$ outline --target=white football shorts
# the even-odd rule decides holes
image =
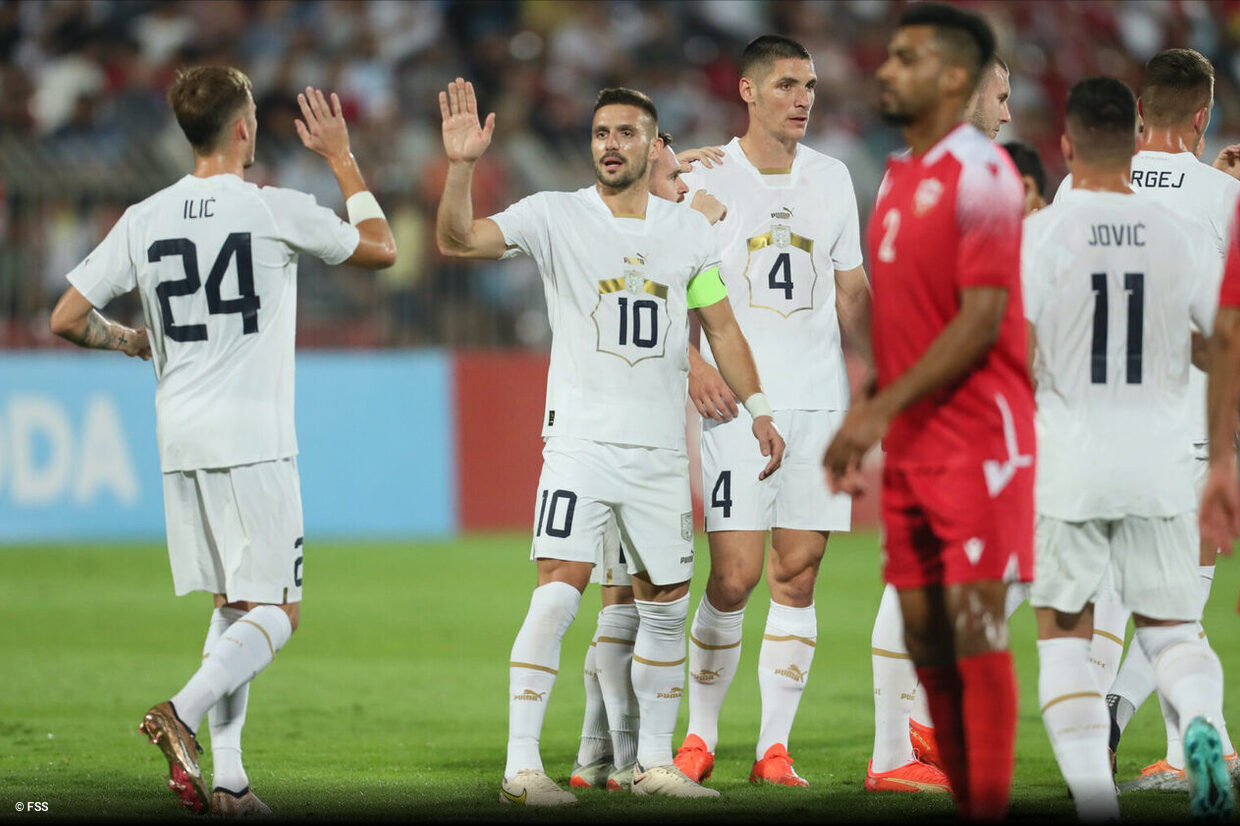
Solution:
[[[296,457],[227,468],[163,473],[168,548],[176,595],[197,591],[224,594],[228,600],[276,604],[300,602],[302,594],[303,552],[303,515]]]
[[[614,518],[628,573],[645,571],[655,585],[671,585],[691,580],[694,559],[692,511],[687,453],[681,450],[610,444],[563,436],[547,439],[543,451],[543,465],[536,494],[531,559],[543,558],[598,563],[607,544],[607,524]]]
[[[1134,517],[1068,522],[1038,514],[1035,526],[1035,576],[1030,592],[1030,603],[1036,607],[1047,607],[1070,614],[1097,600],[1109,564],[1113,587],[1121,603],[1133,612],[1153,619],[1195,621],[1201,616],[1201,589],[1198,571],[1199,537],[1195,511],[1168,517]]]
[[[776,410],[773,417],[787,445],[782,467],[762,482],[757,478],[767,463],[752,432],[752,418],[744,408],[729,422],[702,419],[701,458],[706,531],[741,530],[765,531],[775,527],[819,531],[850,531],[852,498],[846,494],[830,494],[821,462],[826,448],[843,420],[845,411],[809,410]]]
[[[591,575],[590,582],[603,586],[618,586],[631,587],[632,581],[627,568],[627,559],[619,538],[619,530],[614,517],[609,522],[605,531],[603,545],[601,549],[601,556],[595,565]]]

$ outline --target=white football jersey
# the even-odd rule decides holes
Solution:
[[[297,257],[303,251],[334,265],[352,256],[359,242],[358,230],[302,192],[251,184],[232,174],[220,174],[205,179],[189,175],[128,209],[98,247],[67,278],[93,306],[103,308],[110,300],[137,287],[140,292],[157,380],[156,401],[158,444],[163,472],[229,467],[294,456],[297,452],[294,419],[294,355]]]
[[[727,217],[713,226],[722,260],[721,273],[737,318],[751,348],[766,393],[775,409],[847,409],[849,393],[836,310],[835,270],[850,270],[862,264],[857,203],[850,175],[844,163],[799,144],[790,170],[760,170],[751,164],[736,137],[725,147],[724,163],[710,170],[698,165],[683,178],[690,188],[689,203],[694,192],[703,188],[727,206]],[[702,355],[713,364],[714,358],[703,338]]]
[[[1184,220],[1160,204],[1139,195],[1073,190],[1025,220],[1022,244],[1022,282],[1026,317],[1035,329],[1037,344],[1035,365],[1038,443],[1037,512],[1062,520],[1113,519],[1126,516],[1167,517],[1195,509],[1194,460],[1183,430],[1189,399],[1190,337],[1193,326],[1209,334],[1216,306],[1221,268],[1213,249],[1200,246]]]
[[[542,275],[552,334],[543,437],[570,436],[602,442],[684,450],[688,365],[687,342],[688,284],[694,277],[717,266],[718,260],[708,222],[701,214],[650,196],[645,219],[614,216],[593,186],[573,192],[544,192],[529,196],[493,217],[508,245],[532,257]]]
[[[1200,160],[1191,152],[1172,153],[1142,150],[1133,157],[1131,182],[1134,189],[1151,196],[1190,223],[1201,244],[1205,244],[1216,250],[1220,262],[1225,258],[1229,226],[1240,196],[1240,181]],[[1188,432],[1202,459],[1206,449],[1206,373],[1194,367],[1190,371],[1190,398]],[[1056,196],[1056,201],[1072,188],[1072,178],[1069,174],[1061,184]]]

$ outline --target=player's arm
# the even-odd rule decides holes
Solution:
[[[870,335],[871,328],[870,321],[871,298],[869,282],[863,266],[859,266],[850,270],[835,270],[836,290],[836,310],[846,340],[862,358],[868,370],[873,373],[873,360]]]
[[[1237,405],[1240,400],[1240,306],[1220,306],[1209,343],[1209,364],[1207,406],[1210,464],[1203,491],[1199,517],[1202,538],[1229,554],[1234,540],[1240,533],[1240,485],[1237,481],[1235,442]]]
[[[705,216],[712,226],[727,217],[727,207],[714,196],[705,190],[698,190],[694,195],[690,207]]]
[[[689,348],[689,397],[701,416],[722,422],[731,421],[738,413],[738,398],[718,370],[702,357],[697,347],[690,343]]]
[[[475,93],[472,84],[458,77],[446,91],[439,93],[444,148],[449,164],[443,192],[438,207],[436,226],[436,241],[441,254],[450,257],[500,259],[506,251],[506,241],[497,224],[489,219],[475,219],[471,194],[474,166],[490,144],[494,127],[494,113],[488,114],[484,126],[479,123]]]
[[[757,369],[747,342],[737,322],[730,303],[725,297],[711,304],[697,307],[695,311],[725,381],[738,398],[744,399],[746,408],[754,418],[753,431],[759,442],[762,455],[770,457],[770,461],[759,475],[759,479],[766,479],[781,465],[785,444],[774,424],[773,413],[761,387]]]
[[[309,87],[297,97],[303,118],[294,122],[302,144],[327,160],[345,199],[350,222],[356,226],[360,237],[356,250],[343,263],[369,269],[382,269],[394,265],[396,256],[396,244],[386,217],[367,188],[355,158],[351,152],[347,128],[338,96],[332,92],[329,103],[320,90]]]
[[[1191,362],[1193,366],[1203,371],[1208,371],[1209,367],[1209,340],[1198,331],[1192,331],[1191,336]]]
[[[133,329],[108,318],[95,309],[76,287],[70,286],[58,301],[51,314],[50,326],[53,333],[80,346],[94,349],[117,350],[129,356],[150,360],[151,352],[146,330],[142,328]]]
[[[999,337],[1009,292],[1003,287],[976,286],[961,289],[961,308],[913,366],[869,399],[853,404],[827,450],[824,461],[832,489],[861,494],[859,471],[862,458],[884,435],[891,421],[898,413],[936,391],[957,381],[986,356]]]
[[[1037,340],[1036,329],[1033,323],[1027,320],[1026,322],[1028,335],[1027,340],[1027,370],[1032,387],[1036,392],[1037,384],[1034,368],[1037,345]]]

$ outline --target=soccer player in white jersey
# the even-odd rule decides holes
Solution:
[[[603,606],[599,614],[595,632],[583,665],[586,702],[580,746],[570,777],[570,786],[577,788],[604,788],[615,791],[630,788],[636,753],[638,710],[630,676],[634,639],[638,624],[631,579],[613,519],[606,532],[600,561],[595,564],[590,581],[599,584]],[[649,190],[652,195],[676,203],[683,202],[688,189],[681,176],[690,167],[672,151],[672,137],[661,131],[658,138],[662,145],[651,164]],[[718,200],[700,189],[691,204],[713,224],[727,212]],[[695,149],[683,154],[692,157]]]
[[[203,590],[215,596],[201,667],[177,694],[147,711],[140,728],[162,751],[169,764],[171,789],[195,813],[252,814],[271,811],[248,788],[240,746],[251,680],[269,664],[297,627],[302,592],[303,534],[293,410],[296,267],[299,253],[368,268],[390,267],[396,257],[393,236],[353,157],[338,99],[308,87],[298,98],[303,117],[296,127],[304,145],[327,160],[345,196],[351,224],[300,192],[246,183],[243,171],[253,163],[257,124],[250,83],[244,73],[228,67],[200,67],[181,72],[167,97],[194,152],[194,172],[127,210],[100,245],[67,276],[70,284],[50,317],[53,332],[83,346],[153,356],[157,379],[156,410],[170,561],[177,595]],[[112,299],[136,287],[143,302],[146,330],[131,331],[99,314]],[[195,730],[209,712],[214,791],[209,795],[199,764]]]
[[[802,146],[817,79],[810,53],[792,39],[767,35],[750,42],[741,55],[739,91],[750,112],[747,132],[727,145],[722,162],[684,175],[691,189],[706,188],[728,207],[728,218],[714,226],[722,257],[721,272],[735,312],[746,333],[791,451],[779,476],[760,480],[758,458],[747,445],[752,417],[739,411],[715,369],[719,354],[710,347],[691,353],[690,395],[704,417],[701,444],[706,516],[712,570],[690,630],[689,729],[675,762],[687,776],[704,781],[713,769],[720,709],[739,663],[743,615],[749,596],[763,574],[766,538],[771,533],[771,553],[766,569],[771,598],[758,666],[762,713],[751,781],[794,786],[808,785],[793,769],[787,746],[793,720],[810,671],[817,637],[813,590],[830,531],[850,529],[850,497],[829,495],[818,463],[847,406],[849,389],[840,342],[840,325],[868,361],[868,283],[862,266],[856,200],[848,170],[841,162]]]
[[[1154,198],[1187,221],[1198,246],[1212,250],[1220,267],[1225,251],[1228,226],[1240,195],[1240,181],[1199,160],[1213,104],[1214,70],[1208,59],[1192,49],[1170,49],[1156,55],[1146,66],[1138,108],[1143,124],[1138,153],[1132,161],[1132,186],[1142,194]],[[1137,710],[1156,688],[1153,670],[1139,646],[1132,646],[1117,673],[1129,612],[1111,590],[1104,590],[1096,607],[1092,660],[1102,668],[1101,679],[1112,718],[1110,748],[1116,751],[1121,734]],[[1121,786],[1122,791],[1187,788],[1179,730],[1164,698],[1160,696],[1167,736],[1166,756],[1143,768],[1139,777]],[[1205,374],[1195,365],[1190,372],[1189,392],[1191,403],[1184,428],[1196,455],[1195,491],[1200,496],[1208,462],[1205,425]],[[1200,596],[1204,606],[1212,583],[1217,548],[1203,543],[1199,561]],[[1240,772],[1240,764],[1219,711],[1219,724],[1232,773]],[[1204,338],[1194,335],[1194,351],[1203,352]],[[1072,189],[1071,174],[1059,188],[1059,195]]]
[[[999,56],[994,56],[984,69],[976,89],[966,109],[966,119],[991,139],[995,140],[1001,127],[1012,120],[1008,103],[1011,91],[1010,82],[1010,73],[1007,65]]]
[[[1223,692],[1221,663],[1199,631],[1201,608],[1197,569],[1199,546],[1192,446],[1184,438],[1193,327],[1208,334],[1217,305],[1219,260],[1178,217],[1156,200],[1134,195],[1128,179],[1136,143],[1136,102],[1129,88],[1113,78],[1092,78],[1079,82],[1068,95],[1062,151],[1074,178],[1073,189],[1024,222],[1022,278],[1037,390],[1038,468],[1035,576],[1030,595],[1038,620],[1039,701],[1046,730],[1082,821],[1118,820],[1119,811],[1107,753],[1108,715],[1095,671],[1089,665],[1094,605],[1108,577],[1120,600],[1133,611],[1138,645],[1154,665],[1155,678],[1181,732],[1195,816],[1227,819],[1233,798],[1217,727]]]
[[[554,683],[563,634],[574,617],[611,517],[616,519],[633,583],[638,615],[631,674],[640,714],[633,792],[698,798],[718,795],[683,776],[672,763],[671,740],[683,690],[688,588],[694,557],[684,413],[688,368],[687,311],[694,308],[731,387],[754,413],[752,452],[768,457],[754,473],[765,478],[778,468],[785,450],[747,344],[719,280],[717,248],[707,220],[699,213],[649,195],[650,164],[658,151],[656,109],[648,97],[631,89],[603,89],[596,102],[590,134],[597,184],[574,192],[534,194],[490,218],[474,219],[470,193],[473,165],[489,144],[495,117],[480,126],[472,85],[458,78],[440,100],[448,172],[437,218],[437,245],[448,256],[497,259],[519,250],[536,260],[543,278],[553,335],[543,435],[546,443],[535,508],[531,557],[537,560],[538,584],[510,657],[508,756],[499,799],[517,804],[562,805],[577,801],[544,773],[538,743],[548,695]]]

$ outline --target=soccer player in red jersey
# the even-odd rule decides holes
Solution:
[[[908,650],[927,696],[943,764],[963,818],[998,820],[1006,814],[1012,772],[1017,693],[1004,614],[1006,580],[1028,581],[1032,573],[1034,456],[1033,397],[1028,373],[1019,268],[1023,190],[1019,177],[1004,151],[963,119],[964,109],[993,50],[995,37],[987,23],[975,14],[934,2],[907,7],[878,74],[883,119],[901,126],[910,150],[890,159],[868,228],[873,290],[872,334],[877,380],[870,393],[851,409],[823,458],[833,488],[862,493],[858,467],[864,454],[882,438],[887,452],[882,482],[884,578],[898,589]]]

